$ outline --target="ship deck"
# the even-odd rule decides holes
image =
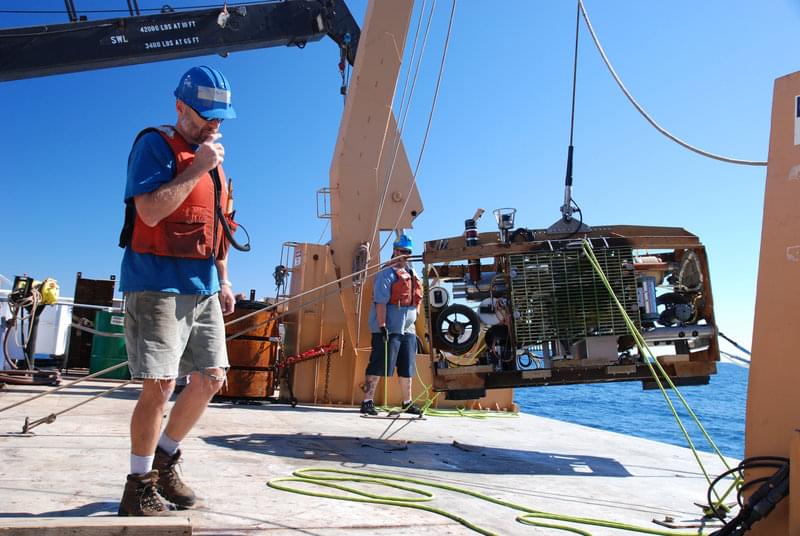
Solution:
[[[705,502],[707,483],[688,449],[525,414],[515,418],[430,417],[415,422],[360,418],[356,408],[254,404],[214,403],[183,444],[182,475],[202,498],[196,509],[174,512],[171,517],[151,520],[115,516],[129,463],[128,424],[139,387],[132,384],[62,415],[52,423],[36,427],[31,435],[20,434],[25,418],[37,419],[73,406],[114,384],[90,379],[71,388],[0,413],[0,534],[92,534],[339,535],[350,534],[463,535],[476,533],[451,519],[426,511],[381,504],[369,504],[298,495],[267,487],[267,481],[307,467],[370,471],[458,486],[545,512],[626,522],[657,530],[668,530],[652,521],[672,518],[677,525],[696,523],[701,517],[695,502]],[[521,512],[450,491],[434,489],[435,498],[427,504],[450,511],[496,534],[555,534],[563,532],[523,525],[514,520]],[[0,392],[0,408],[49,389],[41,386],[8,386]],[[703,453],[701,457],[712,475],[724,469],[717,458]],[[592,534],[624,534],[611,528],[580,526]],[[371,487],[373,493],[402,493]],[[598,406],[598,413],[615,410]],[[329,491],[303,485],[308,490]]]

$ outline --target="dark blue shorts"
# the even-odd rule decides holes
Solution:
[[[381,376],[391,376],[396,366],[398,376],[409,378],[414,377],[415,369],[417,342],[415,334],[390,334],[386,345],[382,333],[372,333],[372,349],[369,363],[366,370],[366,375]],[[388,345],[388,359],[386,359],[384,349]],[[388,361],[388,372],[384,372]]]

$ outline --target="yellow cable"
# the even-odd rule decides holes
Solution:
[[[434,488],[466,495],[524,513],[515,518],[519,523],[591,536],[589,532],[573,526],[540,521],[542,519],[574,524],[594,526],[661,536],[695,536],[702,535],[702,531],[692,532],[679,532],[662,530],[595,518],[563,515],[532,509],[522,505],[500,499],[463,487],[427,480],[381,473],[340,469],[318,468],[305,468],[293,472],[292,477],[278,477],[267,482],[268,487],[288,492],[317,497],[376,504],[383,504],[423,510],[449,518],[474,531],[487,536],[496,536],[496,533],[482,527],[462,517],[443,509],[423,504],[436,498],[431,492],[402,484],[407,483]],[[389,496],[372,493],[349,486],[339,484],[339,482],[351,482],[383,486],[408,492],[415,496]],[[293,482],[338,490],[352,495],[341,495],[314,491],[304,488],[293,487],[286,482]],[[322,476],[327,474],[336,476]]]
[[[726,460],[702,425],[699,419],[675,385],[658,360],[652,353],[643,336],[635,326],[614,292],[595,255],[588,240],[584,239],[582,245],[584,253],[611,296],[624,319],[629,331],[634,338],[643,360],[647,366],[667,403],[696,460],[708,483],[711,484],[711,480],[687,431],[680,418],[655,369],[663,376],[667,383],[682,403],[696,424],[727,469],[731,469]],[[720,505],[723,499],[714,491]],[[729,494],[730,490],[725,495]]]

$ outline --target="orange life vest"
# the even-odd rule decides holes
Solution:
[[[225,174],[219,165],[219,202],[215,204],[215,183],[210,173],[204,174],[187,197],[176,210],[152,227],[148,226],[136,212],[130,244],[135,252],[182,258],[210,258],[214,253],[217,259],[224,259],[230,246],[224,235],[221,224],[215,217],[217,207],[227,207],[227,194]],[[178,175],[191,165],[195,155],[191,147],[173,127],[163,126],[156,129],[169,146],[175,158],[176,166],[174,177]],[[232,231],[237,227],[230,214],[225,214]]]
[[[411,271],[402,268],[392,267],[397,279],[392,283],[389,303],[394,305],[403,306],[416,306],[421,302],[422,296],[422,289],[419,278]]]

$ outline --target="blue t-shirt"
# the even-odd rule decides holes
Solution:
[[[380,331],[377,322],[376,303],[387,303],[386,324],[389,333],[402,334],[415,334],[415,324],[417,317],[417,306],[402,306],[395,304],[389,304],[392,284],[397,280],[397,276],[391,266],[386,266],[374,276],[373,301],[368,321],[371,332],[376,333]],[[413,274],[413,269],[406,265],[406,270]]]
[[[134,252],[129,245],[125,250],[121,264],[120,287],[121,292],[158,291],[185,294],[195,294],[208,295],[219,291],[218,275],[214,258],[204,259],[187,259]],[[158,132],[151,131],[143,135],[135,144],[129,156],[125,194],[126,202],[136,196],[153,191],[174,178],[176,166],[175,158],[168,144]]]

